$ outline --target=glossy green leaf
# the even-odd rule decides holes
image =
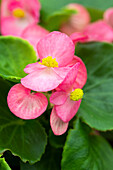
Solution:
[[[6,37],[0,36],[0,76],[4,78],[15,82],[15,81],[19,81],[20,79],[26,75],[24,71],[23,71],[26,66],[27,65],[31,63],[37,62],[36,61],[36,53],[31,45],[26,41],[19,38],[13,37]]]
[[[113,129],[113,46],[112,44],[104,43],[91,43],[87,44],[81,44],[76,47],[76,54],[83,59],[83,60],[86,65],[88,73],[88,78],[86,86],[85,84],[84,92],[85,94],[81,105],[79,110],[80,116],[88,125],[99,130],[104,130],[102,131]]]
[[[50,145],[56,148],[62,148],[64,145],[66,138],[67,134],[66,133],[60,136],[57,136],[53,134],[52,130],[50,130],[49,133],[49,141]]]
[[[88,126],[77,121],[75,126],[74,129],[70,130],[65,144],[63,153],[62,157],[62,165],[61,163],[62,168],[60,169],[65,170],[87,170],[112,170],[113,168],[113,150],[104,138],[98,135],[94,135],[96,134],[93,132],[91,132],[91,130]]]
[[[30,163],[34,163],[40,160],[41,157],[45,150],[45,147],[47,143],[47,137],[44,129],[40,123],[39,124],[38,119],[34,120],[23,120],[18,118],[12,114],[9,110],[7,106],[7,94],[11,86],[10,87],[10,83],[5,80],[0,79],[0,153],[2,153],[7,150],[9,150],[13,153],[12,154],[19,156],[24,162],[29,161]]]
[[[26,164],[22,163],[21,162],[21,166],[20,170],[59,170],[61,169],[60,165],[61,161],[61,156],[62,150],[58,149],[55,149],[51,147],[48,147],[40,162],[38,162],[33,165],[31,165],[27,163]]]
[[[7,163],[4,158],[0,158],[0,170],[11,170],[11,169]]]

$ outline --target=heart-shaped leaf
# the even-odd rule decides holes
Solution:
[[[100,136],[95,134],[97,132],[91,132],[91,129],[86,125],[79,122],[79,120],[78,120],[75,125],[74,129],[70,130],[68,136],[67,135],[67,140],[64,147],[62,162],[62,170],[70,170],[68,169],[75,170],[80,170],[84,169],[84,170],[88,169],[91,170],[95,170],[99,169],[104,170],[108,169],[111,170],[113,169],[113,160],[112,162],[113,154],[113,150],[104,138]]]
[[[36,62],[36,53],[31,45],[26,41],[16,37],[5,37],[0,36],[0,76],[11,81],[17,82],[26,75],[24,71],[24,69],[28,64]]]
[[[104,43],[89,43],[87,44],[79,44],[76,48],[76,54],[83,59],[84,63],[85,62],[88,73],[88,78],[86,86],[85,84],[84,92],[85,94],[80,107],[79,111],[80,115],[86,123],[92,127],[102,131],[113,129],[113,46],[112,44]]]
[[[0,153],[2,153],[7,150],[9,150],[13,153],[12,154],[19,156],[24,162],[29,161],[30,163],[34,163],[40,160],[41,157],[45,150],[45,147],[47,143],[47,137],[44,129],[37,119],[35,120],[23,120],[18,118],[12,114],[9,110],[7,106],[7,93],[11,86],[10,83],[5,80],[0,79]]]

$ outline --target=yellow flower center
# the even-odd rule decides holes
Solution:
[[[21,8],[17,8],[13,10],[13,15],[14,17],[21,18],[25,17],[25,13]]]
[[[38,63],[44,65],[48,67],[58,67],[58,62],[57,62],[55,57],[54,59],[50,56],[47,57],[42,59],[42,63],[40,62]]]
[[[71,91],[70,98],[71,100],[76,101],[77,101],[83,98],[84,92],[83,94],[83,90],[78,88],[79,89],[75,89],[72,93]]]

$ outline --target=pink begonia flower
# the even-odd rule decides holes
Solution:
[[[38,0],[32,0],[28,2],[28,0],[18,0],[20,1],[14,0],[2,0],[1,5],[1,32],[3,35],[7,35],[20,36],[22,32],[28,25],[39,22],[39,16],[40,4]]]
[[[104,16],[103,16],[105,21],[107,21],[105,22],[113,28],[113,8],[110,8],[108,9],[104,12]]]
[[[31,94],[31,90],[26,88],[20,84],[17,84],[13,86],[10,90],[8,94],[7,100],[8,106],[11,112],[18,117],[22,119],[34,119],[38,117],[43,113],[44,113],[47,107],[48,103],[47,98],[41,93],[36,93],[32,92]]]
[[[21,82],[24,87],[25,85],[25,87],[35,91],[40,91],[44,92],[52,90],[56,88],[64,79],[70,69],[70,67],[67,67],[67,63],[68,65],[74,57],[74,53],[75,47],[72,41],[66,34],[58,32],[54,31],[56,32],[51,32],[51,33],[47,35],[38,42],[37,47],[38,55],[39,53],[40,62],[35,63],[27,65],[24,71],[29,74],[25,77],[21,79]]]
[[[38,25],[34,24],[31,25],[24,29],[24,30],[21,35],[21,38],[26,39],[28,41],[29,41],[30,44],[33,45],[34,48],[37,53],[37,47],[36,49],[37,45],[37,44],[41,38],[45,37],[45,35],[46,35],[50,32],[48,31],[42,27]],[[39,59],[38,54],[37,55],[37,59]]]
[[[72,14],[72,15],[67,22],[63,23],[60,29],[60,30],[68,35],[70,35],[75,32],[80,32],[89,24],[90,20],[90,16],[87,10],[86,9],[86,8],[79,4],[73,3],[71,4],[70,4],[66,7],[69,9],[75,9],[77,12],[77,14]]]
[[[50,98],[50,102],[55,105],[54,106],[50,117],[50,124],[54,134],[56,135],[60,135],[64,133],[67,129],[68,125],[68,122],[74,117],[78,110],[80,106],[81,100],[83,96],[83,92],[81,88],[78,86],[75,85],[76,83],[77,74],[79,74],[78,70],[80,65],[80,63],[76,63],[71,69],[68,73],[63,82],[59,85],[60,91],[57,91],[52,94]],[[83,87],[84,83],[84,81],[82,85],[81,83],[81,87]],[[76,88],[74,87],[76,86]]]
[[[72,34],[71,33],[70,37],[75,45],[79,42],[83,43],[84,41],[85,43],[88,38],[88,36],[83,34],[84,33],[78,32],[76,32]]]
[[[88,39],[86,39],[86,42],[97,41],[104,42],[102,41],[111,42],[113,41],[113,30],[108,24],[107,25],[105,21],[101,20],[100,20],[98,21],[97,21],[88,25],[84,30],[83,33],[84,35],[88,36]]]

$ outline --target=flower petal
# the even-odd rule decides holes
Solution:
[[[63,81],[58,87],[59,88],[64,91],[68,91],[67,92],[72,90],[73,88],[74,83],[76,79],[79,67],[80,63],[76,63],[70,70],[67,75]]]
[[[57,114],[62,121],[64,122],[68,122],[74,117],[78,110],[80,106],[81,100],[77,101],[70,100],[70,97],[68,97],[66,101],[65,100],[64,104],[60,105],[56,105],[54,106]]]
[[[87,42],[93,41],[97,41],[104,42],[102,41],[111,42],[113,41],[113,30],[110,26],[106,24],[107,23],[101,20],[100,20],[98,21],[97,21],[93,23],[88,25],[83,32],[83,34],[87,35],[88,37],[87,41],[86,39]]]
[[[10,90],[8,94],[7,100],[9,108],[13,114],[22,119],[34,119],[38,117],[46,110],[48,103],[47,98],[41,93],[30,93],[30,90],[25,88],[25,87],[20,84],[17,84],[13,86]]]
[[[57,75],[55,71],[50,68],[46,67],[46,68],[41,69],[37,71],[35,71],[31,73],[25,77],[21,79],[21,82],[24,87],[25,85],[25,87],[35,91],[39,91],[43,92],[50,91],[57,87],[63,80],[63,78],[61,78],[58,74]]]
[[[31,73],[35,71],[37,71],[41,69],[46,68],[46,66],[42,65],[37,62],[35,63],[29,64],[25,67],[24,72],[27,73]]]
[[[23,31],[29,24],[34,22],[31,17],[26,18],[22,19],[17,19],[11,16],[12,17],[6,17],[1,19],[1,33],[4,35],[10,35],[17,36],[21,37],[21,34]]]
[[[56,58],[56,62],[57,61],[59,66],[65,66],[72,60],[74,56],[74,52],[75,48],[73,43],[71,39],[66,35],[62,33],[55,31],[53,32],[52,32],[47,35],[39,41],[37,45],[37,49],[39,56],[39,57],[42,61],[43,58],[49,57],[47,56],[52,56],[52,58]]]
[[[74,56],[74,58],[70,63],[69,65],[73,65],[79,62],[80,64],[77,75],[76,79],[74,83],[74,89],[79,88],[84,88],[82,87],[86,84],[87,78],[87,70],[85,65],[81,59],[82,58],[76,57],[78,56]]]
[[[64,103],[66,100],[68,96],[67,96],[66,92],[61,91],[59,92],[55,92],[51,95],[50,100],[51,103],[56,105],[60,105]]]
[[[88,38],[88,36],[83,34],[83,33],[80,32],[76,32],[72,34],[71,33],[70,37],[75,45],[76,45],[77,42],[81,42],[81,43],[85,42]]]
[[[52,110],[52,112],[50,116],[50,123],[52,130],[55,135],[61,135],[65,133],[68,127],[68,123],[64,123],[57,115],[54,107]]]

